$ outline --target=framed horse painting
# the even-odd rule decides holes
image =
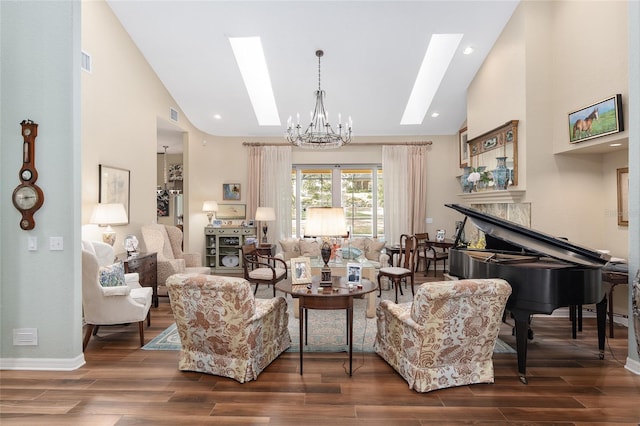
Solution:
[[[568,114],[569,123],[569,142],[572,143],[582,142],[591,139],[623,131],[622,100],[621,94],[617,94],[611,97],[582,108]]]

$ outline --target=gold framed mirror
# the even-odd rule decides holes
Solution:
[[[510,186],[516,186],[518,182],[518,155],[517,146],[518,134],[517,132],[518,120],[511,120],[500,126],[468,141],[469,157],[471,167],[476,168],[480,166],[485,166],[487,171],[493,171],[496,167],[498,163],[497,157],[506,157],[506,164],[507,168],[513,170]]]

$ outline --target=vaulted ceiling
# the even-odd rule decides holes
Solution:
[[[108,0],[110,7],[191,123],[206,133],[223,136],[282,136],[289,116],[307,117],[314,104],[314,93],[318,85],[318,66],[315,50],[324,50],[321,66],[321,86],[326,92],[326,105],[331,123],[337,121],[337,113],[352,117],[354,137],[363,136],[456,134],[466,118],[466,90],[517,5],[517,0],[493,1],[169,1],[146,1]],[[259,126],[228,39],[228,37],[260,36],[281,124],[277,126]],[[413,125],[399,124],[424,56],[433,34],[464,34],[422,123]],[[471,55],[462,54],[466,46],[475,49]]]

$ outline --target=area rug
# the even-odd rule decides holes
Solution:
[[[308,323],[309,327],[307,344],[304,349],[305,352],[346,352],[348,348],[346,337],[346,310],[308,310]],[[376,333],[376,318],[366,318],[365,311],[365,300],[357,298],[354,302],[353,347],[353,352],[373,352],[373,345]],[[181,349],[180,339],[174,323],[143,347],[144,350],[171,350],[176,351]],[[299,352],[299,320],[293,316],[293,303],[291,298],[287,296],[289,319],[289,331],[293,342],[287,352]],[[514,349],[498,338],[493,353],[517,353]],[[258,290],[257,298],[269,298],[272,290],[265,287],[263,291]],[[399,302],[410,299],[410,290],[403,296],[399,297]]]

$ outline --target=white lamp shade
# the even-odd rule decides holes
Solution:
[[[274,209],[271,207],[258,207],[255,214],[255,220],[260,221],[274,221],[276,218]]]
[[[205,212],[217,212],[218,210],[218,203],[215,201],[205,201],[203,204],[202,211]]]
[[[128,223],[128,218],[123,204],[119,203],[99,203],[94,209],[90,221],[91,224],[106,225],[122,225]]]
[[[305,228],[305,236],[334,237],[343,236],[347,234],[344,211],[342,207],[311,207],[307,209],[307,216]]]

